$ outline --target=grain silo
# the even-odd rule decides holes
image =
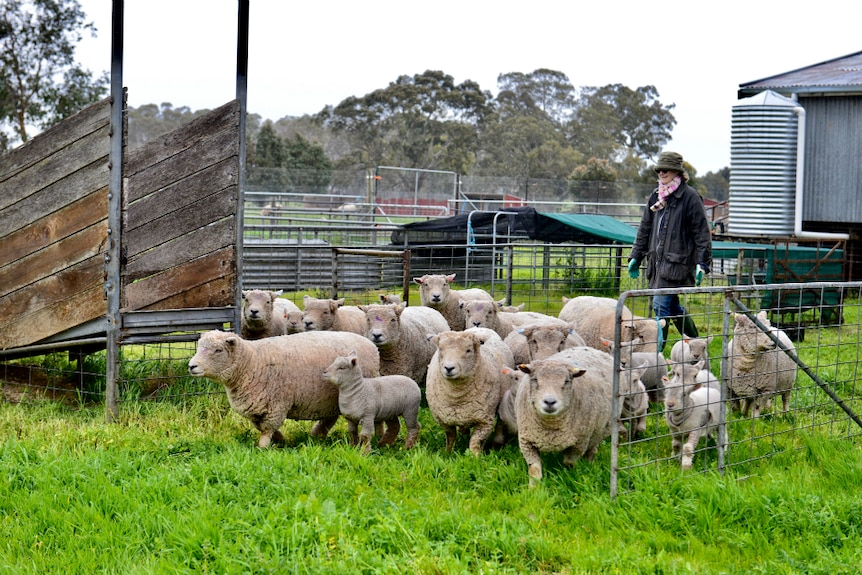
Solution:
[[[731,153],[731,170],[729,194],[728,234],[735,236],[752,236],[767,237],[793,235],[796,187],[797,143],[800,106],[795,101],[768,90],[739,101],[732,112]]]

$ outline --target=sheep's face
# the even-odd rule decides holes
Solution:
[[[433,340],[436,344],[440,370],[440,374],[446,379],[453,380],[468,377],[475,371],[481,352],[481,338],[474,333],[449,331],[437,335]]]
[[[404,308],[402,304],[390,305],[374,304],[376,305],[360,306],[366,316],[366,337],[373,343],[378,346],[383,346],[392,344],[400,340],[401,330],[400,315]]]
[[[665,392],[665,410],[672,413],[677,413],[684,409],[684,396],[689,394],[700,386],[696,381],[696,377],[698,373],[702,368],[704,364],[702,360],[694,364],[682,363],[673,366],[671,379],[665,383],[664,394]]]
[[[290,311],[286,313],[287,334],[299,333],[305,331],[304,316],[304,312],[300,311]]]
[[[482,327],[492,329],[497,325],[497,303],[489,301],[474,300],[465,302],[461,304],[465,319],[465,325],[468,327]]]
[[[239,340],[238,336],[229,332],[211,331],[205,333],[199,338],[195,355],[189,360],[189,374],[195,377],[210,377],[220,379],[227,379],[233,367],[235,350]]]
[[[526,338],[530,356],[532,361],[544,359],[560,351],[574,346],[569,339],[569,330],[563,327],[551,326],[537,326],[539,327],[529,328],[522,332]]]
[[[243,316],[247,324],[252,325],[263,325],[268,324],[271,320],[273,312],[273,303],[278,296],[276,292],[261,290],[243,290],[242,294],[243,304]]]
[[[336,357],[334,361],[323,371],[323,379],[339,387],[354,380],[357,376],[361,377],[361,372],[358,371],[357,357],[355,352],[347,356]]]
[[[755,353],[767,350],[771,350],[775,348],[775,342],[764,332],[759,329],[749,317],[744,314],[736,314],[735,318],[734,339],[740,347],[741,351],[748,353]],[[760,312],[757,316],[758,320],[767,327],[771,327],[765,312]]]
[[[454,274],[449,275],[435,274],[429,274],[418,278],[414,278],[414,281],[420,285],[420,298],[423,305],[434,307],[442,305],[447,302],[451,293],[450,283],[454,280]]]
[[[662,319],[658,321],[654,319],[635,319],[637,320],[625,321],[622,326],[621,341],[632,342],[632,351],[641,351],[645,349],[645,345],[658,342],[658,330],[665,325],[666,320]]]
[[[707,351],[709,343],[712,341],[714,336],[710,336],[707,338],[695,338],[688,340],[688,350],[689,355],[687,359],[689,363],[695,363],[707,357]]]
[[[521,371],[507,367],[501,369],[501,382],[503,390],[511,390],[512,393],[516,393],[516,391],[523,375],[524,375]]]
[[[552,360],[540,360],[523,367],[529,374],[528,390],[530,403],[534,411],[542,418],[549,418],[558,417],[567,411],[571,405],[574,391],[575,379],[583,375],[586,371],[567,362]]]
[[[331,330],[335,322],[335,317],[339,304],[339,300],[323,299],[313,298],[309,296],[304,296],[304,309],[303,320],[305,331],[326,331]]]

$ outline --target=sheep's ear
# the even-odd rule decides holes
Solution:
[[[401,302],[396,304],[395,303],[394,310],[396,314],[396,315],[400,316],[403,311],[404,311],[406,307],[406,303],[405,302]]]
[[[249,290],[242,290],[241,295],[242,293],[242,299],[247,299],[247,296],[249,292]]]
[[[367,312],[368,306],[364,305],[359,305],[357,306],[361,311],[366,312]]]
[[[568,302],[571,299],[565,296],[562,296],[562,301],[564,304]]]
[[[585,369],[571,365],[568,367],[570,375],[573,379],[580,377],[586,373]]]
[[[226,346],[231,348],[235,348],[238,344],[239,337],[235,335],[232,335],[225,338],[224,342]]]
[[[426,340],[432,343],[436,346],[439,338],[438,339],[438,334],[426,334]]]
[[[524,335],[526,330],[526,328],[522,327],[516,330],[518,334],[520,334]]]
[[[312,299],[312,298],[310,295],[306,294],[303,297],[303,301],[307,304],[308,301]]]
[[[446,281],[450,283],[453,282],[456,276],[457,275],[453,273],[446,276]]]
[[[517,364],[516,368],[520,371],[524,373],[531,374],[533,370],[531,364],[522,364]]]
[[[414,277],[413,279],[414,283],[422,285],[424,282],[424,276],[422,277]]]
[[[711,344],[714,339],[715,335],[711,335],[706,338],[705,337],[707,345]]]
[[[274,292],[276,297],[279,297],[283,294],[283,290],[279,289],[281,290],[277,290]]]
[[[339,298],[341,299],[334,300],[337,307],[340,307],[344,305],[345,301],[345,299],[343,298]]]
[[[495,303],[495,307],[499,310],[506,305],[506,301],[505,299],[501,299],[494,302]]]
[[[504,375],[506,375],[513,371],[512,369],[507,367],[503,367],[500,372]]]

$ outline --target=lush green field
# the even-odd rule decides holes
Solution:
[[[346,427],[342,421],[325,441],[308,438],[309,422],[286,422],[287,447],[260,451],[250,424],[229,410],[224,393],[172,402],[131,402],[122,406],[120,423],[106,424],[102,407],[72,409],[52,402],[0,406],[0,498],[3,539],[0,548],[0,573],[720,573],[821,574],[857,573],[862,560],[862,455],[858,442],[801,434],[802,448],[732,469],[726,474],[683,474],[676,463],[667,462],[630,492],[613,500],[609,497],[609,447],[606,442],[594,462],[565,469],[557,456],[546,457],[545,479],[537,489],[529,490],[525,465],[515,445],[475,458],[465,453],[466,441],[458,441],[457,452],[445,453],[443,433],[423,408],[420,446],[406,453],[402,448],[379,449],[366,458],[346,443]]]

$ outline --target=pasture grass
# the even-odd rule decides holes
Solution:
[[[348,444],[343,420],[325,440],[309,438],[310,422],[285,422],[286,446],[260,451],[250,424],[230,410],[223,393],[168,402],[134,402],[123,406],[118,423],[106,424],[101,407],[69,407],[50,401],[0,406],[0,515],[4,536],[0,551],[0,573],[627,573],[786,573],[831,574],[856,573],[862,560],[862,452],[858,443],[815,433],[796,435],[803,447],[730,469],[727,473],[682,473],[677,462],[667,461],[640,477],[634,490],[611,500],[609,496],[609,446],[606,441],[593,463],[582,461],[567,470],[556,455],[545,456],[545,477],[538,488],[529,490],[525,464],[514,443],[476,459],[466,453],[466,438],[459,438],[454,452],[446,454],[444,433],[423,408],[421,442],[415,449],[377,448],[367,457]]]

